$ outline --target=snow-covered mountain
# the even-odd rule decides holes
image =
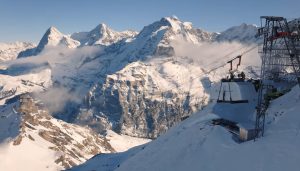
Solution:
[[[129,42],[133,39],[140,39],[134,42],[142,44],[134,44],[135,49],[126,48],[131,52],[139,53],[139,56],[149,55],[145,50],[140,48],[154,49],[150,45],[157,42],[157,46],[155,50],[156,55],[165,55],[172,52],[172,47],[167,46],[171,41],[179,39],[178,42],[182,40],[198,44],[202,42],[223,41],[236,41],[246,43],[252,43],[258,41],[255,37],[257,26],[253,25],[243,24],[239,26],[235,26],[225,31],[220,33],[208,32],[201,29],[195,28],[192,27],[192,23],[188,22],[183,22],[175,17],[166,17],[147,26],[139,33],[135,31],[128,30],[119,32],[113,30],[106,25],[102,23],[89,32],[79,32],[69,35],[65,35],[60,32],[54,27],[50,27],[46,32],[40,41],[37,47],[35,48],[28,49],[19,53],[18,57],[34,56],[40,53],[46,47],[61,46],[71,48],[75,48],[81,46],[85,46],[100,45],[107,46],[124,40],[124,42]],[[116,46],[111,49],[115,50]],[[149,53],[153,55],[153,52]],[[138,52],[134,51],[138,50]]]
[[[251,24],[246,24],[244,23],[240,25],[232,27],[224,31],[217,35],[215,39],[218,41],[236,41],[246,43],[251,43],[259,41],[259,38],[254,37],[257,33],[258,26]]]
[[[45,33],[41,40],[40,41],[37,47],[29,49],[26,50],[19,53],[18,58],[26,57],[31,56],[35,56],[39,54],[41,52],[47,47],[61,46],[64,47],[71,48],[75,48],[80,45],[80,42],[74,40],[68,36],[63,34],[54,27],[50,27]]]
[[[295,18],[297,19],[294,19],[288,22],[289,24],[289,28],[293,33],[294,34],[298,34],[299,36],[300,32],[300,18]]]
[[[174,56],[174,48],[171,44],[171,42],[176,41],[181,41],[190,43],[195,44],[200,44],[203,42],[208,42],[212,40],[215,34],[211,33],[198,29],[193,28],[191,23],[187,22],[181,22],[178,18],[170,17],[165,17],[160,20],[153,23],[149,25],[144,27],[140,32],[132,41],[128,42],[121,42],[115,45],[107,50],[113,54],[111,55],[116,55],[124,57],[132,61],[144,59],[148,56]]]
[[[20,102],[12,103],[1,109],[1,141],[8,141],[5,145],[7,149],[3,149],[4,153],[1,152],[0,157],[2,161],[7,161],[10,157],[15,159],[12,161],[19,163],[21,168],[26,170],[31,168],[42,169],[42,167],[47,167],[52,169],[61,168],[69,168],[83,162],[98,153],[104,153],[115,152],[106,139],[92,132],[90,129],[66,123],[53,118],[47,110],[43,110],[28,94],[20,96]],[[1,168],[7,168],[16,169],[10,163],[0,162]],[[34,158],[45,158],[42,162],[34,166],[31,160]],[[31,163],[25,163],[26,160]],[[13,141],[7,140],[12,139]]]
[[[46,168],[49,170],[57,170],[66,169],[77,165],[85,161],[95,155],[101,153],[109,153],[126,150],[132,146],[147,142],[148,140],[135,139],[124,137],[112,132],[108,134],[107,138],[95,133],[89,128],[67,123],[52,117],[43,104],[33,99],[31,95],[27,94],[23,94],[10,101],[5,107],[1,107],[0,132],[1,151],[0,158],[1,159],[0,166],[2,168],[6,168],[6,170],[43,170]],[[36,162],[37,159],[44,159],[39,162]],[[13,161],[9,160],[13,157]],[[18,165],[14,164],[16,161]]]
[[[28,49],[19,53],[18,57],[20,58],[22,57],[35,56],[42,52],[46,47],[55,47],[57,46],[71,48],[75,48],[81,46],[87,46],[100,45],[107,46],[117,42],[124,39],[133,38],[137,33],[137,32],[129,30],[128,30],[121,32],[114,31],[104,24],[101,24],[89,32],[80,32],[74,33],[71,35],[65,35],[61,33],[58,29],[54,27],[50,27],[46,32],[40,41],[37,47],[35,48]]]
[[[23,51],[27,49],[30,49],[36,46],[35,44],[27,42],[15,42],[13,43],[0,43],[0,62],[2,62],[16,59],[18,55],[21,51]]]
[[[66,122],[89,127],[99,134],[100,140],[110,139],[109,144],[116,151],[123,151],[133,146],[150,141],[141,138],[156,138],[214,100],[211,93],[218,91],[210,87],[219,87],[218,83],[221,78],[225,77],[228,69],[223,65],[227,60],[241,53],[238,49],[246,49],[250,47],[237,41],[245,39],[236,36],[237,42],[220,41],[216,41],[217,34],[208,32],[201,29],[193,28],[191,23],[181,21],[175,17],[165,17],[160,20],[146,26],[138,33],[134,32],[116,32],[102,24],[89,32],[81,32],[66,36],[53,27],[48,30],[37,47],[19,54],[27,56],[37,55],[37,57],[23,58],[0,64],[0,109],[8,107],[12,99],[18,95],[25,93],[35,93],[37,98],[42,102],[51,115],[52,124],[62,129],[63,135],[68,134],[63,139],[75,138],[81,135],[66,133],[63,126],[57,126],[56,123],[69,125]],[[67,165],[82,163],[87,157],[78,157],[77,153],[71,155],[68,147],[75,144],[69,144],[60,152],[68,157]],[[251,60],[243,60],[243,68],[249,78],[256,75],[255,66],[249,63],[254,61],[256,56],[251,55]],[[45,121],[43,114],[33,114],[29,116],[42,120],[37,123]],[[43,125],[33,126],[36,130],[33,139],[41,136],[37,133]],[[100,143],[98,147],[103,150],[107,144]],[[70,129],[86,129],[72,125]],[[25,139],[32,143],[37,143],[37,141],[31,142],[26,133]],[[51,167],[56,165],[51,157]],[[8,143],[15,141],[18,134]],[[19,115],[9,115],[12,119]],[[233,56],[226,56],[229,52]],[[16,155],[13,151],[10,155]],[[117,158],[121,154],[116,154]],[[41,146],[46,148],[50,146]]]
[[[49,67],[49,65],[45,64],[42,65],[37,68],[33,68],[36,66],[32,65],[27,65],[23,64],[22,67],[15,65],[9,68],[10,69],[2,68],[0,70],[0,86],[1,84],[0,93],[0,106],[5,106],[6,100],[10,99],[18,95],[28,92],[40,92],[48,88],[52,85],[51,76],[51,71]]]
[[[76,121],[95,126],[93,121],[95,117],[99,117],[105,122],[98,122],[97,128],[102,127],[112,129],[118,132],[133,136],[154,138],[163,133],[169,128],[180,121],[207,103],[206,94],[201,83],[196,83],[202,79],[198,79],[190,82],[188,79],[192,80],[199,75],[205,75],[202,69],[195,64],[188,63],[184,58],[182,63],[174,58],[182,58],[176,54],[176,47],[172,44],[179,41],[186,44],[199,45],[210,42],[214,34],[197,29],[192,28],[191,23],[183,22],[176,18],[172,17],[166,17],[145,27],[135,38],[130,41],[121,41],[105,49],[105,53],[91,62],[95,63],[96,59],[105,67],[99,74],[104,76],[96,84],[92,86],[86,97],[85,104],[77,117]],[[174,111],[176,111],[177,115],[173,115]]]
[[[185,82],[187,78],[191,79],[203,74],[202,70],[196,66],[189,65],[189,67],[180,66],[180,64],[170,58],[168,61],[157,61],[149,63],[135,62],[128,65],[120,71],[114,74],[108,75],[104,83],[93,87],[87,97],[87,104],[86,108],[92,113],[98,117],[102,118],[105,122],[99,122],[100,125],[107,125],[103,123],[109,123],[107,128],[132,136],[154,138],[163,133],[170,127],[181,121],[181,120],[200,108],[207,103],[206,93],[204,93],[203,86],[198,84],[197,80],[190,82]],[[88,113],[84,112],[79,115],[78,122],[83,122],[88,123],[93,117],[87,117]],[[176,110],[176,115],[173,114]]]
[[[220,76],[207,75],[207,71],[227,60],[219,57],[229,52],[227,48],[222,49],[220,44],[213,42],[216,34],[193,28],[190,22],[183,22],[175,17],[166,17],[143,28],[141,32],[131,39],[122,39],[115,43],[100,48],[87,46],[68,50],[53,49],[40,55],[40,62],[33,64],[35,70],[40,70],[46,66],[51,70],[51,78],[47,77],[53,83],[52,87],[65,87],[67,93],[75,94],[77,100],[66,103],[62,110],[56,112],[55,116],[66,121],[90,126],[96,131],[101,133],[107,129],[112,129],[116,132],[139,137],[155,138],[203,106],[208,102],[208,94],[204,88]],[[104,36],[112,37],[117,34],[102,24],[91,32],[74,34],[77,40],[92,42],[86,37],[98,37],[92,40],[100,40],[100,33]],[[54,28],[50,28],[42,39],[38,47],[42,47],[59,44],[64,36]],[[30,73],[30,67],[27,63],[32,63],[31,58],[23,64],[9,64],[2,72],[7,77],[24,75],[23,71],[26,63]],[[179,52],[190,48],[199,49],[203,48],[203,50],[192,53],[199,53],[197,58],[189,56],[191,54]],[[211,48],[220,48],[222,55],[204,54],[203,52]],[[216,65],[210,66],[209,61]],[[226,74],[224,69],[221,74]]]
[[[102,23],[103,24],[100,24],[95,28],[89,32],[81,32],[73,33],[71,36],[71,38],[80,42],[82,47],[83,46],[90,45],[88,46],[95,45],[102,45],[107,46],[117,42],[123,39],[132,38],[137,34],[137,32],[130,30],[128,30],[120,32],[115,31],[108,27],[106,24]]]

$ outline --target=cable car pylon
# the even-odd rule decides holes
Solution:
[[[264,135],[265,119],[266,112],[269,104],[269,100],[265,97],[268,92],[272,91],[272,83],[276,80],[280,80],[290,78],[291,74],[288,70],[293,69],[293,76],[298,80],[296,80],[300,86],[300,62],[299,57],[300,43],[300,34],[293,34],[293,30],[290,29],[290,26],[285,17],[265,16],[260,17],[261,21],[261,28],[258,29],[258,34],[256,35],[263,37],[263,46],[261,54],[262,66],[261,64],[260,84],[258,92],[258,100],[256,110],[255,135],[256,139]]]

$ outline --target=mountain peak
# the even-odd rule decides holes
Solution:
[[[212,37],[211,33],[207,32],[206,31],[194,28],[193,27],[191,22],[184,22],[175,16],[170,16],[172,17],[164,17],[157,21],[149,25],[144,27],[144,28],[140,33],[140,38],[141,36],[143,40],[145,38],[143,37],[151,36],[148,38],[152,39],[153,35],[157,35],[157,40],[161,40],[161,43],[168,44],[170,43],[170,40],[173,40],[177,38],[181,38],[184,40],[197,44],[202,41],[208,41],[212,39],[211,37]]]
[[[100,23],[102,24],[97,25],[91,32],[95,31],[98,32],[100,31],[102,33],[109,31],[107,30],[112,30],[104,23]]]
[[[57,28],[53,26],[52,26],[50,27],[49,27],[48,31],[53,32],[59,32]]]
[[[172,22],[173,21],[180,21],[180,19],[176,16],[167,16],[169,17],[165,17],[161,18]]]
[[[171,17],[173,16],[169,17],[164,17],[160,20],[165,20],[171,22],[181,21],[176,17]]]
[[[46,45],[50,45],[53,46],[57,45],[64,35],[56,28],[53,26],[51,26],[46,32],[40,41],[38,46],[37,47],[37,48],[39,52],[43,50]]]
[[[56,28],[56,27],[53,26],[49,27],[44,35],[45,36],[49,38],[50,37],[62,37],[63,34]]]
[[[243,23],[239,26],[236,27],[248,28],[246,27],[253,28],[257,28],[258,26],[254,24],[251,24]]]
[[[169,16],[171,17],[164,17],[160,20],[160,24],[163,26],[169,26],[172,30],[176,32],[176,31],[187,30],[192,30],[193,28],[192,23],[190,22],[185,22],[181,21],[178,17],[174,16]]]
[[[176,17],[163,17],[160,21],[161,24],[165,26],[169,26],[173,28],[175,27],[179,27],[177,26],[183,23]]]
[[[105,29],[109,27],[104,23],[100,23],[100,24],[95,27],[97,28],[101,28]]]
[[[52,26],[50,27],[49,27],[43,36],[36,48],[28,49],[19,53],[18,58],[31,56],[35,56],[41,52],[43,51],[46,46],[54,46],[61,45],[70,48],[74,48],[80,45],[80,44],[78,41],[74,40],[68,36],[60,32],[56,27]]]

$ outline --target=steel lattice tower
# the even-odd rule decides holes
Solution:
[[[265,116],[268,105],[268,101],[264,98],[265,94],[271,90],[271,82],[280,80],[291,81],[296,81],[300,84],[300,64],[299,57],[300,43],[299,39],[300,37],[299,33],[300,25],[297,27],[291,26],[291,23],[288,23],[286,19],[282,17],[266,16],[261,16],[261,28],[258,29],[258,36],[263,36],[263,46],[261,50],[260,49],[262,63],[261,68],[261,76],[260,87],[258,91],[258,100],[256,118],[255,128],[256,132],[256,138],[263,136],[264,132]]]

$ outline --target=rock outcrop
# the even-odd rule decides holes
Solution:
[[[140,137],[155,138],[165,132],[171,127],[187,117],[207,103],[207,98],[204,93],[203,98],[195,99],[195,94],[191,94],[187,91],[180,92],[178,89],[171,90],[163,90],[161,86],[158,85],[158,81],[154,78],[156,73],[151,72],[149,66],[140,62],[135,62],[115,74],[108,75],[104,83],[94,86],[86,98],[85,107],[77,118],[77,122],[90,125],[97,131],[101,133],[106,129],[113,129],[114,131],[132,136]]]
[[[48,148],[58,154],[56,156],[55,163],[56,163],[64,168],[69,168],[84,162],[91,157],[97,154],[102,153],[106,153],[115,152],[115,151],[108,142],[105,137],[102,137],[95,133],[90,129],[88,128],[66,123],[53,118],[48,112],[42,105],[37,103],[29,94],[25,94],[20,96],[20,102],[18,111],[21,116],[20,133],[13,142],[13,145],[22,145],[22,141],[25,139],[31,141],[36,144],[41,145],[49,144]]]

